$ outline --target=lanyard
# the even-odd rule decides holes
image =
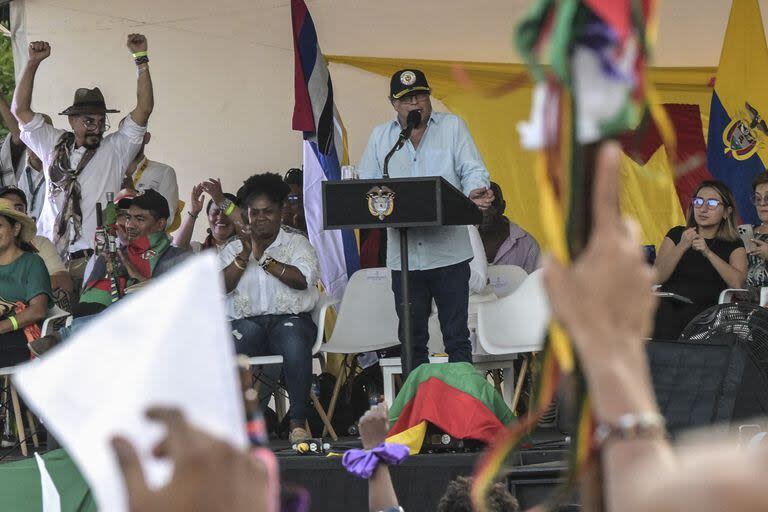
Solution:
[[[33,183],[32,175],[31,174],[31,170],[28,165],[25,169],[27,180],[28,187],[31,192],[29,212],[34,212],[38,192],[45,181],[44,177],[40,180],[38,184],[34,186],[34,189],[32,189]]]
[[[140,181],[141,177],[149,162],[147,158],[145,157],[142,163],[134,173],[134,177],[132,177],[132,180],[134,185],[134,189],[136,188],[139,181]]]

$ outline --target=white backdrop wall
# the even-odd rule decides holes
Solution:
[[[52,43],[52,55],[39,69],[33,101],[34,109],[51,114],[57,126],[67,126],[66,118],[55,115],[70,104],[76,87],[100,86],[108,103],[126,114],[135,103],[135,71],[124,41],[130,31],[147,34],[157,104],[149,125],[154,138],[146,151],[150,158],[170,164],[178,171],[181,198],[187,200],[192,185],[210,176],[222,177],[225,188],[233,192],[250,173],[268,170],[283,170],[301,164],[301,135],[291,131],[293,96],[293,58],[289,0],[281,0],[55,0],[13,0],[12,5],[16,45],[23,50],[28,41],[43,39]],[[416,3],[409,0],[308,0],[324,52],[331,54],[511,62],[518,61],[511,47],[512,28],[531,1],[525,0],[422,0]],[[730,4],[727,0],[675,0],[662,3],[656,63],[662,65],[716,65]],[[373,125],[390,118],[393,112],[386,99],[388,79],[336,64],[331,69],[338,106],[349,133],[351,161],[358,161]],[[760,0],[764,18],[768,12],[768,0]],[[115,127],[121,115],[111,116],[111,124]],[[199,222],[198,235],[205,226]]]

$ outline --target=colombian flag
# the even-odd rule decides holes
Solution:
[[[757,223],[755,208],[750,204],[751,183],[755,175],[765,170],[768,159],[768,126],[762,117],[768,115],[768,53],[758,0],[733,0],[731,11],[722,50],[711,103],[707,159],[708,168],[714,177],[726,183],[735,195],[738,213],[744,222]]]

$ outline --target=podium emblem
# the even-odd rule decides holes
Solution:
[[[372,216],[376,217],[380,220],[382,220],[393,212],[395,194],[392,190],[385,186],[383,187],[376,186],[369,190],[367,194],[366,194],[369,212]]]

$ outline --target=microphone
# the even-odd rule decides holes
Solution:
[[[391,158],[395,152],[401,149],[410,136],[412,130],[420,124],[421,120],[421,112],[418,110],[413,110],[408,113],[406,120],[406,127],[402,129],[396,143],[386,156],[384,161],[383,172],[383,179],[389,179],[388,165]]]
[[[404,140],[408,139],[413,129],[419,125],[421,121],[421,112],[418,110],[413,110],[408,113],[406,120],[406,127],[401,131],[400,138]]]

